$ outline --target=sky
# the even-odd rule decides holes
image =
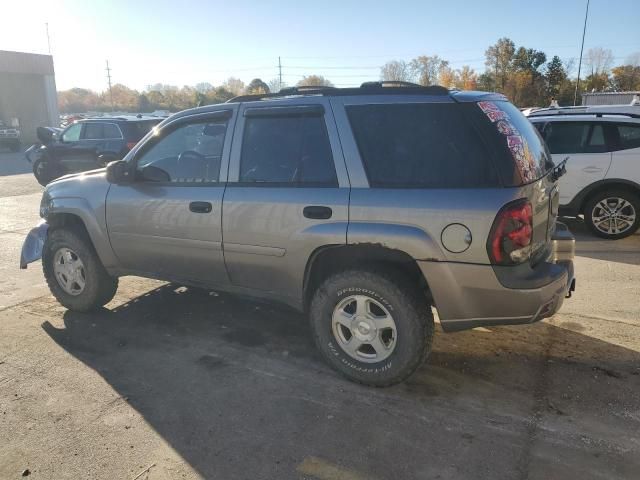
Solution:
[[[545,51],[549,59],[555,54],[566,60],[579,57],[586,0],[486,1],[459,0],[451,2],[425,0],[367,1],[346,0],[302,1],[111,0],[21,1],[2,0],[2,27],[0,31],[0,49],[48,54],[45,22],[48,26],[58,91],[78,86],[103,92],[107,87],[105,61],[109,60],[113,82],[141,90],[151,84],[192,85],[203,81],[218,86],[231,75],[248,82],[255,76],[267,81],[278,77],[278,56],[281,60],[284,83],[295,84],[303,75],[321,74],[338,86],[354,86],[366,81],[379,79],[380,66],[390,60],[408,60],[419,55],[438,55],[449,61],[455,69],[468,64],[478,72],[484,71],[484,51],[503,36],[511,38],[516,45]],[[615,63],[622,63],[632,53],[640,51],[640,31],[637,26],[639,0],[591,0],[584,52],[593,46],[612,49]]]

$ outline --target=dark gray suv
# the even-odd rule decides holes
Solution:
[[[87,311],[106,304],[114,297],[120,275],[136,275],[278,300],[307,313],[316,344],[329,364],[352,380],[381,387],[405,380],[428,356],[434,332],[433,308],[447,333],[479,326],[530,323],[555,314],[574,287],[572,234],[556,220],[558,204],[557,179],[560,174],[533,126],[501,95],[477,92],[452,92],[443,88],[375,83],[356,88],[293,88],[274,94],[238,97],[227,103],[185,111],[166,119],[124,158],[103,169],[64,177],[48,185],[40,205],[43,222],[30,233],[24,245],[21,266],[42,257],[44,273],[54,296],[70,310]]]

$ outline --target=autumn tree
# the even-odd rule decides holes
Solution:
[[[327,79],[320,75],[310,75],[308,76],[304,76],[297,84],[297,86],[321,86],[332,87],[334,84]]]
[[[476,72],[467,65],[466,65],[457,71],[457,79],[456,88],[463,90],[477,90],[477,82],[478,78]]]
[[[409,65],[410,71],[412,75],[420,85],[428,86],[429,85],[436,85],[438,82],[438,78],[441,71],[449,66],[449,62],[441,58],[437,55],[431,56],[420,56],[412,60]]]

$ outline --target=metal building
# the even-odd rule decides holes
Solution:
[[[23,144],[35,141],[36,127],[41,126],[59,126],[59,119],[53,60],[52,56],[36,54],[6,51],[0,50],[0,118],[5,124],[18,127],[21,131]]]
[[[582,93],[582,105],[629,105],[633,99],[634,95],[640,95],[640,91],[629,91],[627,92],[604,92]]]

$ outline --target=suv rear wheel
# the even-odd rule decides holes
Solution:
[[[422,364],[430,352],[434,331],[433,316],[424,296],[402,276],[380,272],[355,270],[336,274],[328,278],[315,293],[310,306],[310,319],[315,341],[324,358],[331,366],[351,380],[368,385],[382,387],[403,381]]]
[[[631,235],[637,231],[640,225],[640,200],[636,194],[624,189],[610,189],[598,193],[591,197],[585,205],[584,216],[587,224],[594,234],[603,238],[612,239],[620,239]]]
[[[43,248],[42,264],[45,278],[54,297],[64,306],[70,310],[84,312],[98,308],[109,302],[115,295],[118,285],[118,279],[109,276],[99,259],[87,235],[80,228],[60,228],[49,232]]]

